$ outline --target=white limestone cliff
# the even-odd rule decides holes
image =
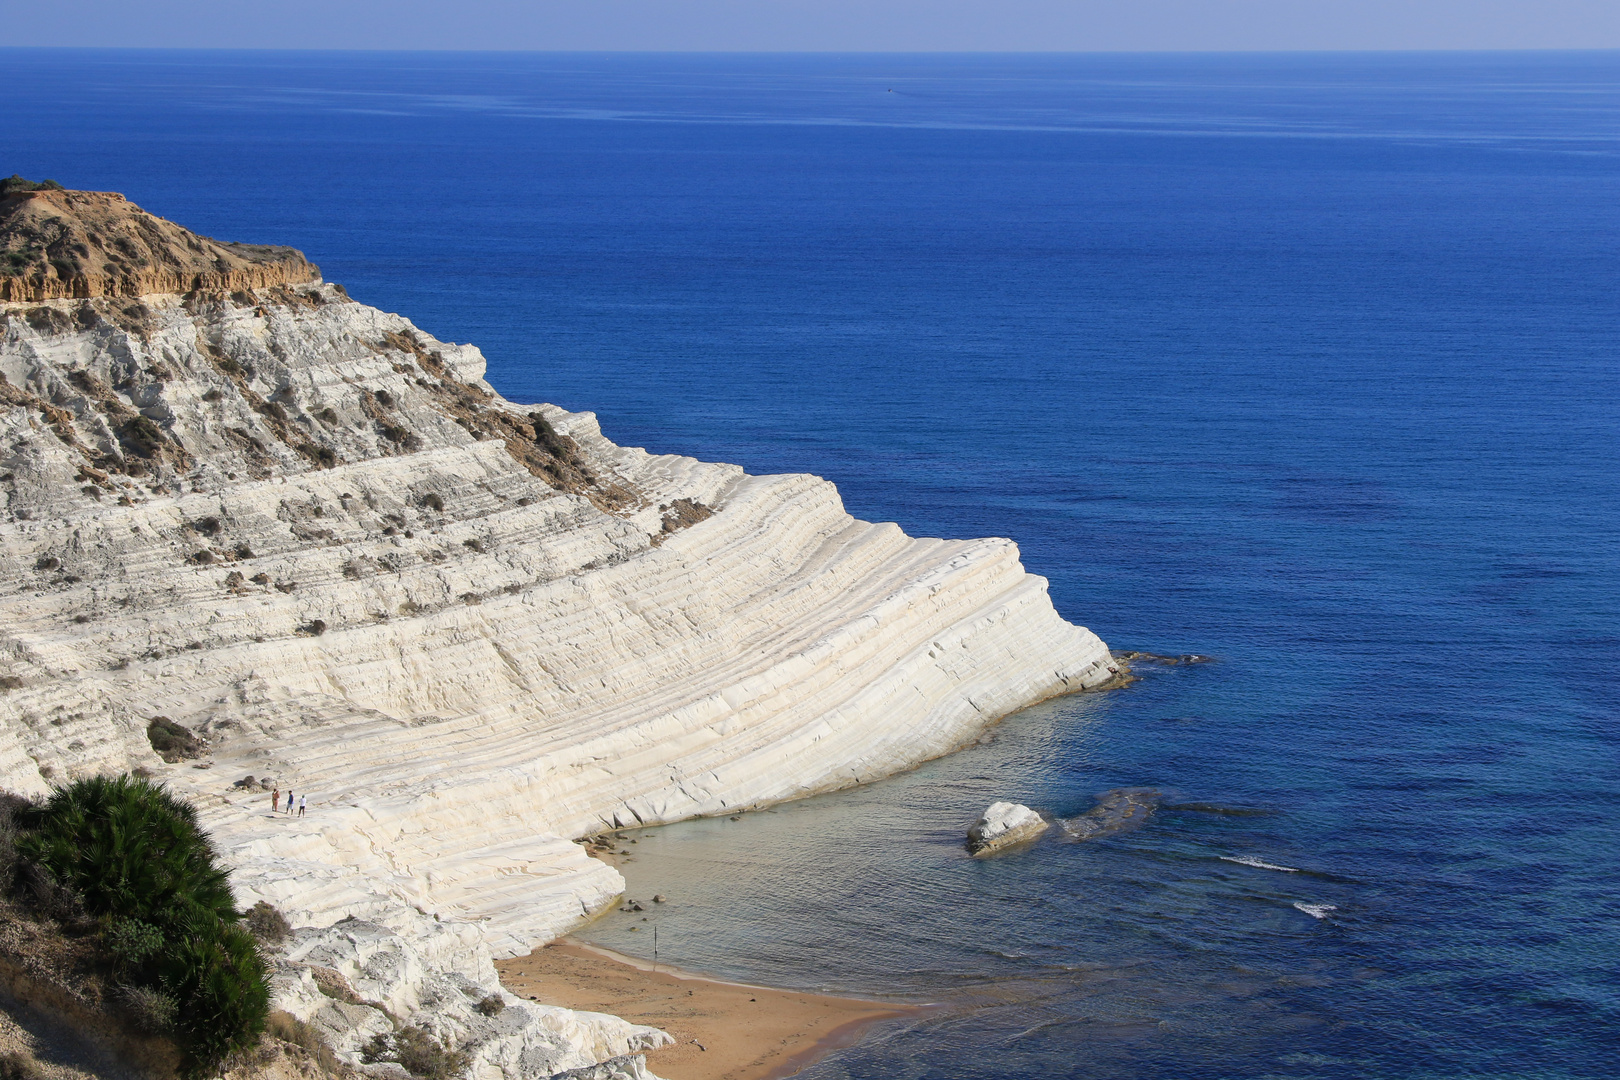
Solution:
[[[913,539],[894,526],[851,519],[831,483],[806,475],[750,477],[737,468],[615,446],[590,414],[508,403],[483,382],[483,359],[317,282],[249,291],[0,304],[0,787],[34,795],[69,777],[143,767],[197,803],[246,904],[268,899],[301,928],[380,927],[397,955],[423,955],[425,926],[476,928],[472,983],[494,994],[487,958],[528,952],[612,904],[624,882],[573,840],[612,828],[735,811],[879,778],[960,746],[1004,714],[1046,697],[1106,683],[1117,669],[1101,640],[1061,619],[1010,541]],[[482,1076],[534,1076],[624,1057],[652,1036],[542,1020],[557,1054],[536,1056],[534,1034],[485,1039]],[[210,740],[210,769],[159,760],[145,730],[161,714]],[[232,786],[247,774],[308,797],[308,816],[271,815],[266,793]],[[287,976],[282,1007],[316,1006],[301,978]],[[418,962],[437,1001],[455,967]]]
[[[296,934],[272,983],[277,1007],[313,1027],[340,1056],[354,1062],[370,1037],[394,1029],[389,1014],[407,1018],[468,1055],[470,1075],[482,1080],[510,1076],[586,1076],[593,1080],[657,1080],[645,1067],[643,1053],[674,1042],[665,1032],[604,1014],[571,1010],[525,1001],[503,989],[479,927],[474,923],[437,921],[410,912],[394,927],[349,918],[323,929],[306,929]]]

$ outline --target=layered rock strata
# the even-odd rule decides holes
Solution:
[[[1061,619],[1009,540],[931,540],[849,517],[831,484],[809,475],[750,477],[737,468],[613,445],[590,414],[506,402],[483,380],[484,358],[316,282],[6,305],[0,317],[0,787],[33,794],[72,776],[144,767],[198,803],[246,903],[265,898],[310,932],[341,935],[358,920],[402,955],[418,947],[426,925],[472,928],[485,958],[528,952],[614,902],[623,879],[573,841],[611,828],[729,812],[875,779],[955,748],[1012,709],[1110,680],[1118,668],[1096,636]],[[154,715],[188,727],[209,741],[207,761],[164,763],[145,733]],[[488,1076],[544,1075],[557,1062],[514,1035],[479,1059]],[[273,814],[260,782],[307,797],[306,817]],[[641,1034],[619,1032],[586,1054],[633,1055]],[[290,1008],[304,984],[293,959],[283,982]]]

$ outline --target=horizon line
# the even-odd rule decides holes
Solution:
[[[647,48],[591,49],[461,48],[352,46],[347,47],[196,45],[0,45],[0,52],[27,51],[246,53],[344,53],[476,55],[602,55],[731,56],[1091,56],[1406,55],[1439,54],[1456,55],[1506,55],[1564,53],[1595,54],[1620,52],[1620,45],[1597,47],[1550,46],[1504,48],[1451,47],[1186,49],[1020,49],[996,50],[942,49],[653,49]]]

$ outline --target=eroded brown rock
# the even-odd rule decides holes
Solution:
[[[0,302],[24,302],[109,296],[132,297],[157,293],[188,293],[199,289],[230,292],[301,283],[319,279],[319,270],[294,248],[221,242],[201,236],[147,212],[117,193],[44,189],[10,192],[0,197]]]

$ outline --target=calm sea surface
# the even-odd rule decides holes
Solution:
[[[605,945],[662,959],[730,977],[944,1002],[926,1021],[897,1025],[812,1069],[814,1078],[1601,1078],[1620,1063],[1620,705],[1620,54],[1170,57],[602,56],[1,52],[0,171],[124,193],[151,210],[221,238],[297,244],[357,297],[487,352],[492,382],[510,397],[596,410],[616,441],[836,480],[852,512],[931,536],[1011,535],[1063,614],[1120,648],[1211,654],[1216,664],[1149,670],[1127,690],[1052,702],[1009,719],[986,743],[879,785],[758,813],[637,833],[630,896],[670,895],[649,919],[614,914],[586,933]],[[976,862],[960,850],[961,831],[992,798],[1011,798],[1068,818],[1123,786],[1155,788],[1160,806],[1140,829]]]

